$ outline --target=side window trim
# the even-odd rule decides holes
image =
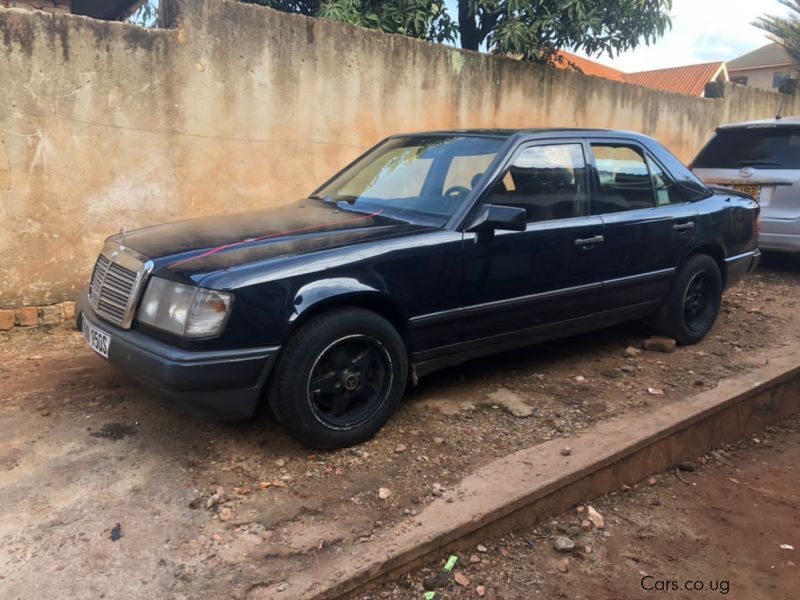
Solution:
[[[669,203],[665,205],[656,205],[656,208],[660,208],[666,206],[678,206],[678,205],[690,203],[682,186],[678,184],[677,180],[668,169],[664,166],[662,162],[655,157],[651,152],[645,150],[645,155],[648,161],[651,161],[659,168],[672,183],[680,196],[684,201],[680,203]],[[651,174],[651,179],[653,180],[653,184],[655,187],[655,177],[648,162],[648,170]],[[657,189],[655,191],[656,204],[658,201]]]

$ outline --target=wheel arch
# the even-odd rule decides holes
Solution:
[[[319,315],[340,309],[359,308],[371,311],[386,319],[397,331],[405,347],[407,359],[410,365],[410,355],[407,320],[400,309],[387,296],[376,289],[362,284],[354,285],[351,279],[345,286],[333,285],[328,281],[324,286],[322,282],[311,283],[298,290],[293,299],[295,310],[289,320],[275,366],[270,373],[262,391],[262,398],[271,409],[273,414],[277,416],[275,389],[278,366],[283,358],[285,347],[295,334],[307,323]]]
[[[727,285],[727,265],[725,259],[726,255],[722,246],[718,244],[705,244],[692,249],[684,258],[678,268],[682,268],[691,257],[700,254],[704,254],[709,256],[715,260],[720,271],[723,284],[723,290]]]
[[[361,289],[340,290],[324,295],[320,295],[308,300],[301,298],[300,302],[295,301],[296,311],[292,316],[287,337],[290,336],[307,322],[322,313],[334,310],[348,308],[359,308],[371,311],[384,318],[395,327],[405,344],[408,352],[408,320],[396,304],[386,295],[374,289],[365,287]]]

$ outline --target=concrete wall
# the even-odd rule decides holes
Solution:
[[[30,10],[38,10],[55,13],[71,13],[71,0],[64,0],[60,2],[48,2],[40,0],[0,0],[0,6],[18,8],[22,8]]]
[[[467,52],[224,0],[186,0],[178,29],[146,31],[128,24],[95,21],[79,17],[0,9],[0,218],[0,308],[69,300],[86,281],[102,239],[123,227],[132,228],[175,219],[282,203],[299,197],[384,136],[393,132],[458,127],[587,126],[631,129],[654,135],[685,160],[690,159],[719,123],[774,116],[780,99],[769,92],[738,87],[720,101],[677,96],[549,68]],[[794,104],[785,114],[799,112]]]

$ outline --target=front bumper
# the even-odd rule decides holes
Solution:
[[[206,352],[187,351],[174,347],[136,331],[121,329],[96,316],[83,293],[78,303],[78,325],[81,329],[84,318],[97,328],[109,334],[111,339],[107,360],[134,380],[141,383],[180,406],[198,414],[215,418],[240,418],[253,416],[262,396],[266,382],[280,350],[278,346]]]

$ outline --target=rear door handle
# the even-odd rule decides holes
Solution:
[[[598,235],[590,238],[576,239],[574,243],[576,246],[583,247],[589,246],[600,243],[604,242],[604,236]]]
[[[688,221],[690,222],[680,223],[673,225],[673,230],[677,231],[681,231],[690,230],[695,228],[695,223],[692,221]]]

